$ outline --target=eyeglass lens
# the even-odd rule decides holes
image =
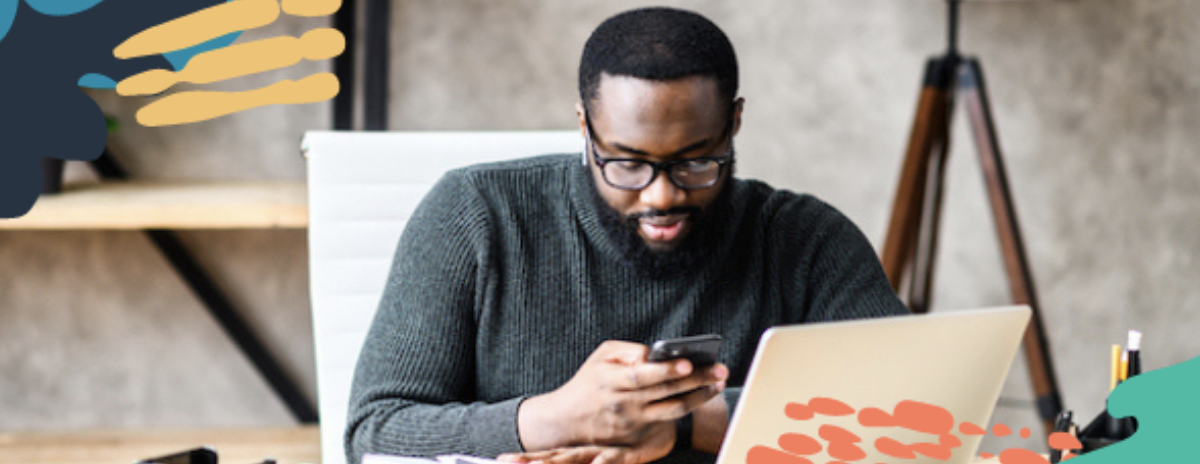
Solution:
[[[720,162],[710,159],[682,160],[684,161],[669,164],[664,169],[676,185],[687,188],[701,188],[713,185],[717,180],[720,170]],[[615,186],[623,188],[638,189],[646,187],[652,182],[656,172],[655,167],[647,162],[639,160],[616,160],[604,163],[604,174],[607,180]]]

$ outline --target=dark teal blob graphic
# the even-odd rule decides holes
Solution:
[[[41,190],[40,160],[45,157],[72,160],[93,160],[102,153],[106,139],[106,121],[100,109],[79,87],[114,88],[118,81],[151,69],[182,69],[195,54],[229,45],[238,35],[233,33],[187,49],[162,55],[120,60],[112,55],[115,47],[129,38],[149,28],[221,3],[227,0],[0,0],[0,63],[4,64],[4,72],[0,72],[0,158],[0,220],[22,216],[31,209]]]

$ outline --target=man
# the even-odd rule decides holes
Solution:
[[[711,462],[719,447],[762,332],[770,326],[907,313],[887,283],[871,246],[849,220],[817,199],[734,178],[734,138],[740,127],[744,100],[737,97],[737,64],[730,42],[714,24],[695,14],[662,7],[627,12],[606,20],[587,41],[580,66],[579,126],[586,142],[582,155],[552,156],[469,167],[446,174],[414,213],[400,242],[387,288],[360,358],[354,382],[346,444],[352,463],[365,452],[428,456],[461,453],[520,461],[574,463]],[[697,370],[686,361],[647,362],[647,344],[657,339],[709,333],[722,334],[721,364]]]

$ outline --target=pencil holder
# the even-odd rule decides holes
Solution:
[[[1082,453],[1094,451],[1119,442],[1130,436],[1135,432],[1137,427],[1136,420],[1130,417],[1120,418],[1113,418],[1105,409],[1080,432],[1078,439],[1083,446]]]

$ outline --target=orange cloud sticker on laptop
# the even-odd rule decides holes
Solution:
[[[923,456],[940,461],[949,461],[955,449],[962,447],[962,440],[954,435],[955,419],[949,411],[936,405],[910,400],[898,402],[890,413],[879,408],[869,407],[858,410],[837,399],[818,397],[803,403],[792,402],[785,406],[783,413],[787,418],[797,421],[809,421],[821,416],[837,417],[855,414],[859,425],[870,428],[897,428],[936,436],[936,442],[903,443],[892,437],[880,437],[872,444],[875,451],[897,460],[910,460]],[[776,440],[778,448],[762,445],[751,447],[746,456],[746,464],[845,464],[864,460],[867,456],[860,437],[853,432],[837,425],[823,424],[818,429],[819,439],[800,433],[784,433]],[[1015,447],[1001,453],[998,460],[1003,464],[1049,464],[1048,460],[1039,454]],[[1081,448],[1080,444],[1072,435],[1057,432],[1049,437],[1050,448],[1058,450],[1072,450]],[[958,425],[959,434],[967,435],[987,435],[987,431],[975,424],[964,422]],[[991,431],[993,436],[1007,436],[1013,432],[1005,424],[996,424]],[[816,455],[824,451],[832,460],[827,461],[814,461]],[[1029,438],[1032,432],[1027,428],[1022,428],[1019,436]],[[989,453],[983,453],[982,458],[993,458]]]

